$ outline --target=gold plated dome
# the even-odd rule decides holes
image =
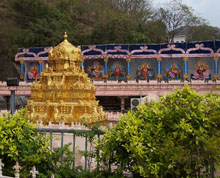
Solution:
[[[39,77],[40,81],[34,82],[31,87],[31,97],[28,102],[27,108],[29,115],[30,120],[34,122],[41,121],[46,124],[50,121],[56,123],[63,122],[67,124],[76,123],[87,123],[91,124],[100,121],[106,120],[106,116],[103,111],[102,107],[98,106],[98,102],[95,97],[95,92],[96,88],[91,82],[84,70],[80,65],[83,60],[80,47],[74,47],[67,39],[67,34],[65,33],[64,37],[64,41],[57,45],[56,47],[51,49],[49,53],[49,57],[48,62],[50,66],[46,65],[45,72],[42,72],[41,76]]]
[[[83,62],[82,54],[81,53],[81,49],[79,45],[77,48],[72,45],[67,39],[67,34],[65,33],[64,37],[64,41],[57,45],[55,48],[51,48],[51,49],[49,53],[49,62],[50,66],[53,66],[53,70],[60,71],[65,70],[70,67],[72,68],[76,66],[78,66],[80,67],[81,62]]]

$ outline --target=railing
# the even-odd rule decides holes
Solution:
[[[90,139],[89,141],[89,134],[93,132],[90,130],[82,130],[68,129],[50,128],[37,128],[37,132],[44,132],[49,134],[50,140],[50,149],[52,150],[54,146],[53,145],[53,137],[55,133],[58,133],[60,136],[60,146],[62,150],[64,146],[64,142],[65,134],[69,134],[68,136],[72,135],[72,151],[74,156],[73,167],[77,166],[76,165],[76,148],[77,136],[79,140],[78,141],[81,145],[83,140],[82,137],[86,138],[84,140],[84,147],[83,152],[86,153],[88,152],[92,150],[90,150],[88,151],[88,142],[90,142],[90,148],[92,144]],[[87,168],[89,163],[88,164],[88,159],[87,154],[85,154],[84,159],[84,169],[89,171]],[[101,135],[105,134],[104,133],[104,132],[100,130],[96,135],[99,141]],[[96,161],[96,167],[98,171],[99,169],[99,160]],[[63,154],[61,157],[61,162],[62,160]],[[99,154],[99,151],[97,151],[97,154]]]
[[[81,130],[69,129],[49,128],[37,128],[37,132],[41,132],[49,134],[50,140],[50,148],[51,150],[55,147],[53,141],[54,141],[53,138],[54,136],[58,136],[54,134],[57,133],[60,135],[60,146],[62,150],[64,147],[65,142],[64,141],[66,135],[64,134],[69,134],[68,136],[72,135],[73,136],[72,143],[73,146],[72,149],[74,157],[73,162],[73,169],[76,165],[76,161],[75,163],[76,157],[76,147],[77,137],[79,140],[77,141],[81,142],[83,139],[80,139],[80,137],[84,137],[84,153],[91,151],[92,150],[88,150],[88,146],[90,143],[90,147],[92,143],[89,141],[91,141],[89,135],[89,134],[93,132],[90,130]],[[20,176],[20,170],[22,169],[18,161],[13,168],[15,170],[14,177],[4,176],[2,174],[2,169],[4,166],[4,162],[3,164],[2,159],[0,159],[0,178],[19,178]],[[87,154],[83,154],[85,155],[84,158],[84,166],[83,166],[86,171],[90,171],[90,166],[87,166],[92,163],[88,161],[88,159]],[[34,165],[32,169],[30,172],[32,176],[32,178],[36,178],[38,171],[37,171],[35,166]],[[105,134],[104,133],[104,132],[100,130],[96,135],[99,141],[101,135]],[[99,166],[100,164],[98,159],[96,162],[96,168],[98,172],[99,170]],[[61,162],[62,162],[63,156],[62,154],[61,158]],[[54,178],[54,174],[52,174],[51,178]],[[99,150],[98,149],[97,154],[99,154]]]
[[[20,167],[18,160],[15,165],[14,167],[13,165],[13,169],[15,170],[14,176],[15,174],[15,177],[3,176],[2,173],[2,168],[4,167],[4,163],[2,163],[2,159],[0,159],[0,178],[19,178],[20,177],[20,173],[21,165]],[[36,178],[36,176],[38,173],[38,171],[37,171],[35,166],[33,166],[32,170],[30,172],[32,176],[32,178]]]

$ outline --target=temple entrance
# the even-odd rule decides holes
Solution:
[[[115,96],[97,96],[98,97],[96,97],[98,101],[99,99],[99,104],[102,106],[104,111],[110,111],[117,112],[121,112],[121,101],[119,97]]]
[[[128,112],[130,109],[131,108],[130,103],[131,98],[133,98],[135,97],[128,96],[124,97],[123,95],[123,97],[111,96],[96,96],[97,100],[99,100],[99,104],[102,106],[104,111],[123,112],[122,113]],[[138,96],[136,97],[135,98],[136,98],[140,97]]]

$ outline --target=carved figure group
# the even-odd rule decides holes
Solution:
[[[118,61],[114,62],[111,68],[110,73],[110,78],[113,76],[115,76],[116,79],[120,79],[118,78],[121,76],[125,78],[126,73],[123,69],[123,65]]]
[[[36,64],[37,63],[33,64],[32,69],[29,73],[28,71],[28,78],[31,79],[37,79],[39,75],[38,68]]]
[[[100,65],[101,64],[97,61],[95,61],[93,65],[93,66],[88,67],[88,71],[87,69],[89,77],[93,79],[103,79],[104,73],[104,67]]]
[[[195,65],[196,70],[195,70],[193,75],[192,78],[194,79],[198,79],[202,80],[204,79],[208,79],[210,74],[208,70],[207,71],[207,66],[201,59],[199,63]]]
[[[152,68],[150,64],[149,65],[146,61],[141,65],[139,65],[137,70],[136,73],[138,79],[151,79],[154,75],[153,69]]]
[[[165,71],[165,77],[167,77],[169,79],[180,79],[181,77],[181,68],[179,64],[175,62],[172,62],[166,66]]]

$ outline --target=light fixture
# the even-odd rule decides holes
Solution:
[[[7,78],[7,86],[10,91],[11,91],[10,102],[11,114],[14,114],[15,110],[15,92],[17,88],[18,85],[19,87],[19,82],[18,78]]]

